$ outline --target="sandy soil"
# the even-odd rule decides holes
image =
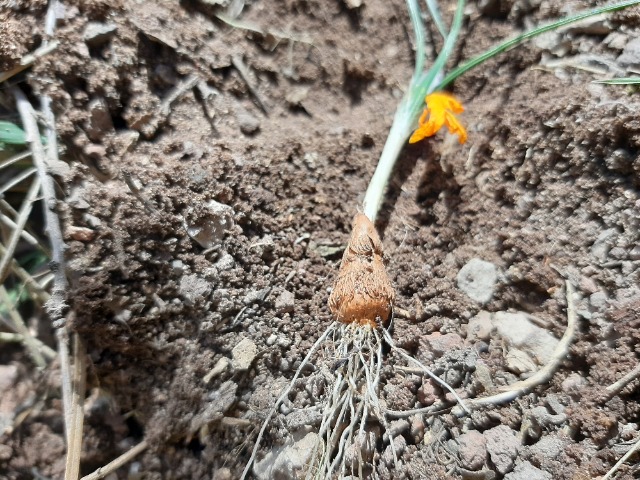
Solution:
[[[146,437],[152,446],[118,474],[118,478],[237,478],[249,457],[259,423],[312,344],[331,321],[326,302],[350,228],[383,145],[396,105],[412,71],[413,49],[404,2],[318,1],[295,0],[247,2],[235,28],[215,17],[226,9],[198,1],[74,1],[67,4],[56,34],[61,45],[29,71],[23,86],[29,93],[47,92],[53,99],[61,139],[72,172],[62,180],[71,283],[71,324],[86,340],[90,362],[82,472],[92,472]],[[425,362],[459,368],[458,386],[468,397],[527,376],[508,363],[509,346],[496,334],[482,340],[468,333],[468,324],[481,312],[529,312],[557,339],[566,329],[565,277],[575,286],[580,328],[566,360],[549,383],[513,402],[458,419],[447,412],[436,418],[413,417],[399,428],[404,441],[400,472],[387,461],[385,440],[379,440],[373,460],[381,478],[525,478],[586,479],[603,475],[639,437],[638,380],[609,399],[602,391],[640,362],[639,218],[640,130],[638,97],[623,87],[596,85],[590,81],[625,70],[618,57],[640,28],[640,12],[632,9],[601,22],[552,34],[489,62],[456,82],[451,91],[464,102],[469,141],[463,146],[444,134],[403,151],[378,222],[399,307],[416,314],[415,320],[397,319],[393,335],[397,343]],[[3,379],[0,407],[5,415],[33,408],[0,442],[0,478],[62,478],[64,445],[57,365],[38,375],[20,348],[2,348]],[[469,5],[456,63],[525,27],[590,6],[596,2],[500,1]],[[395,368],[402,361],[389,355],[381,395],[392,408],[417,408],[444,395],[429,382]],[[488,303],[475,302],[458,285],[458,271],[474,257],[494,264],[499,278]],[[263,443],[262,456],[290,437],[286,421],[289,405],[273,423]],[[6,13],[38,30],[43,21],[44,5],[18,5]],[[0,57],[5,67],[34,47],[33,38],[16,35]],[[243,370],[231,351],[245,338],[257,346],[250,367]],[[291,400],[294,407],[310,406],[319,398],[302,384]],[[498,432],[505,451],[481,450],[475,463],[466,458]],[[451,350],[474,353],[475,363],[465,369]],[[434,346],[442,333],[453,343],[439,354]],[[470,447],[461,435],[478,432],[478,441]],[[637,476],[627,464],[617,478]],[[450,18],[454,2],[444,2],[445,17]]]

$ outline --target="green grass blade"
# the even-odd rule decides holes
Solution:
[[[408,101],[409,114],[412,119],[416,118],[422,109],[426,95],[436,90],[435,86],[436,82],[435,80],[441,73],[446,63],[452,52],[461,29],[465,4],[465,0],[458,0],[456,11],[454,17],[449,34],[447,36],[442,49],[438,55],[432,67],[426,72],[412,78]]]
[[[442,18],[438,5],[437,0],[425,0],[426,5],[429,12],[438,30],[445,40],[447,36],[447,29]]]
[[[416,53],[415,66],[413,78],[415,78],[423,72],[426,57],[425,46],[425,32],[417,0],[407,0],[407,5],[411,22],[413,27],[416,47]]]
[[[482,54],[457,67],[446,76],[438,86],[438,90],[442,89],[452,82],[458,77],[489,59],[543,33],[556,29],[569,24],[574,23],[593,16],[616,11],[632,6],[640,4],[640,0],[629,0],[619,3],[594,9],[561,19],[543,26],[539,27],[501,43]]]
[[[640,77],[622,77],[606,80],[596,80],[591,83],[614,85],[640,85]]]
[[[4,121],[0,121],[0,143],[4,144],[13,145],[26,145],[26,135],[24,131],[18,126],[10,122]]]

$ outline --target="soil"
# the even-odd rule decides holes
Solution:
[[[173,479],[238,478],[250,455],[259,425],[279,392],[332,319],[326,303],[351,226],[383,146],[396,106],[412,72],[413,52],[409,18],[403,2],[304,0],[226,2],[69,0],[55,32],[60,45],[30,70],[21,85],[28,93],[52,96],[60,140],[72,171],[60,180],[71,283],[69,325],[85,339],[90,363],[81,473],[91,473],[145,438],[151,447],[117,472],[117,478]],[[474,413],[470,420],[449,414],[412,421],[398,471],[386,462],[382,439],[373,458],[381,478],[464,478],[457,449],[461,433],[507,425],[519,439],[517,454],[505,470],[494,456],[484,454],[482,478],[514,478],[526,462],[556,479],[587,479],[604,475],[639,436],[640,392],[637,380],[608,400],[601,392],[640,362],[639,222],[640,218],[640,101],[625,87],[591,84],[599,76],[593,63],[579,64],[588,52],[601,69],[616,62],[626,42],[640,33],[640,9],[631,9],[597,24],[552,34],[495,58],[456,81],[451,90],[464,104],[469,139],[464,146],[445,133],[403,151],[378,222],[398,307],[414,313],[415,320],[397,318],[392,332],[397,343],[418,358],[426,359],[425,342],[429,335],[455,333],[476,352],[497,386],[519,379],[506,368],[504,344],[498,337],[481,343],[467,335],[467,323],[481,311],[524,311],[536,316],[557,339],[566,329],[565,277],[575,286],[580,327],[567,357],[549,383],[511,403]],[[38,374],[20,347],[2,348],[0,364],[12,374],[0,401],[3,413],[27,411],[3,436],[0,449],[0,478],[63,478],[64,444],[58,364]],[[500,1],[468,5],[461,40],[452,61],[458,63],[524,28],[600,2]],[[426,383],[394,367],[402,360],[389,355],[380,396],[396,409],[424,406]],[[476,256],[497,266],[500,276],[491,300],[481,305],[458,288],[457,273]],[[34,28],[34,36],[15,36],[0,58],[7,69],[42,36],[45,9],[16,2],[6,14]],[[260,457],[287,439],[283,410],[267,432]],[[245,338],[257,346],[249,369],[237,368],[232,350]],[[524,419],[540,405],[565,418],[533,427]],[[462,385],[469,397],[478,392],[478,370],[470,369]],[[301,384],[294,406],[310,406],[317,398]],[[234,27],[216,16],[244,4]],[[639,473],[627,462],[616,478],[632,478]],[[552,453],[541,448],[555,438],[564,446]],[[452,16],[454,1],[442,4],[446,19]],[[102,35],[90,34],[91,21],[101,23]],[[439,425],[440,448],[428,442]],[[42,339],[50,338],[41,320]]]

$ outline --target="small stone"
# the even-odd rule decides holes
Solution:
[[[426,337],[426,341],[433,353],[439,356],[450,351],[460,349],[463,347],[463,340],[458,334],[454,333],[440,334],[439,332],[435,332]]]
[[[204,376],[203,380],[206,384],[212,379],[218,376],[226,371],[229,367],[231,363],[227,357],[221,357],[211,371]]]
[[[534,466],[528,461],[523,461],[525,462],[518,463],[514,471],[504,476],[504,480],[552,480],[553,476],[549,473],[542,470]]]
[[[222,467],[214,472],[213,475],[212,480],[232,480],[233,476],[231,471],[230,469],[226,467]]]
[[[117,30],[117,26],[113,24],[98,22],[89,22],[85,28],[83,35],[83,39],[88,46],[95,47],[100,46],[109,41],[113,37]]]
[[[259,119],[252,115],[247,112],[240,112],[237,117],[238,124],[242,133],[249,135],[255,134],[260,128],[261,124]]]
[[[232,269],[235,265],[235,260],[233,256],[226,252],[216,261],[215,265],[219,271],[224,271]]]
[[[0,365],[0,393],[4,392],[13,386],[17,378],[18,374],[18,369],[16,365],[11,364],[9,365]]]
[[[191,207],[187,211],[185,218],[185,227],[189,236],[197,242],[204,248],[209,249],[221,244],[225,235],[234,225],[234,211],[230,206],[211,200],[206,204],[204,209]]]
[[[583,393],[583,387],[587,384],[587,380],[580,374],[576,373],[572,373],[563,381],[561,385],[562,391],[566,393],[574,398],[579,398]]]
[[[283,290],[280,294],[276,300],[275,305],[276,313],[280,315],[286,313],[292,313],[294,310],[295,301],[295,297],[293,293],[287,290]]]
[[[618,235],[618,231],[612,228],[602,231],[593,244],[590,250],[591,255],[599,262],[606,262],[609,251],[612,245],[615,241]]]
[[[501,336],[510,347],[521,349],[526,352],[540,365],[546,365],[552,357],[558,342],[558,340],[546,330],[532,323],[528,318],[527,314],[523,312],[496,312],[493,316],[493,323],[496,328],[497,333]]]
[[[173,273],[179,274],[183,273],[185,269],[184,264],[181,260],[177,259],[178,260],[174,260],[171,262],[171,266]]]
[[[463,434],[458,438],[460,459],[463,467],[470,470],[480,470],[485,464],[487,454],[485,437],[479,432],[475,430],[472,430]]]
[[[505,425],[499,425],[484,432],[483,435],[486,441],[486,449],[490,456],[491,460],[500,474],[504,475],[512,470],[520,443],[516,436],[515,432]]]
[[[608,303],[608,298],[605,292],[600,291],[594,293],[590,295],[589,300],[591,307],[595,310],[599,311],[603,311],[606,307]]]
[[[424,383],[420,387],[417,392],[417,398],[420,403],[424,406],[429,406],[436,402],[437,396],[437,389],[429,379],[425,379]]]
[[[112,122],[112,118],[106,103],[103,98],[97,98],[88,103],[87,108],[89,112],[88,126],[86,131],[87,135],[92,142],[98,143],[107,135],[116,133]]]
[[[629,69],[630,68],[635,69],[640,68],[640,38],[634,38],[627,43],[624,48],[620,56],[618,57],[617,62],[621,67]]]
[[[564,441],[555,434],[551,434],[544,436],[536,443],[529,448],[530,453],[541,460],[551,460],[556,458],[563,452],[566,442]]]
[[[207,298],[212,294],[212,286],[209,282],[195,274],[190,275],[185,275],[181,277],[179,289],[180,295],[185,299],[188,304],[192,305],[198,303],[204,303]]]
[[[393,444],[398,458],[400,457],[406,448],[406,439],[402,436],[398,436],[393,439]],[[382,460],[389,468],[393,467],[394,463],[393,449],[392,449],[391,445],[388,445],[385,450],[382,456]]]
[[[12,448],[9,446],[0,444],[0,461],[6,461],[10,459],[11,459],[13,452]]]
[[[518,374],[532,372],[537,370],[536,364],[530,356],[525,352],[516,348],[509,348],[505,359],[507,369],[513,373]]]
[[[248,305],[262,303],[270,292],[270,287],[266,287],[262,289],[253,289],[248,291],[243,300],[244,305]]]
[[[487,311],[481,311],[469,321],[467,331],[467,339],[472,340],[477,339],[485,341],[489,340],[494,327],[492,323],[491,313]]]
[[[247,338],[245,338],[234,347],[232,351],[232,365],[235,370],[244,371],[249,369],[258,352],[257,347],[253,341]]]
[[[254,463],[253,472],[258,480],[289,479],[300,478],[304,478],[309,463],[318,443],[322,441],[318,435],[314,432],[310,432],[296,441],[295,438],[290,438],[284,446],[273,448],[261,461]]]
[[[484,304],[490,301],[493,296],[498,276],[497,267],[493,264],[477,258],[473,258],[458,272],[457,279],[458,288],[461,290],[473,300],[479,303]]]
[[[66,232],[71,239],[82,242],[91,242],[95,238],[96,232],[90,228],[71,225],[67,228]]]

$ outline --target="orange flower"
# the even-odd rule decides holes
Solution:
[[[425,101],[427,105],[420,118],[418,128],[414,131],[409,140],[409,143],[415,143],[427,137],[432,136],[445,125],[452,134],[457,134],[459,138],[459,143],[465,143],[467,136],[466,130],[454,115],[463,112],[464,109],[459,101],[449,94],[442,92],[436,92],[426,96]]]

